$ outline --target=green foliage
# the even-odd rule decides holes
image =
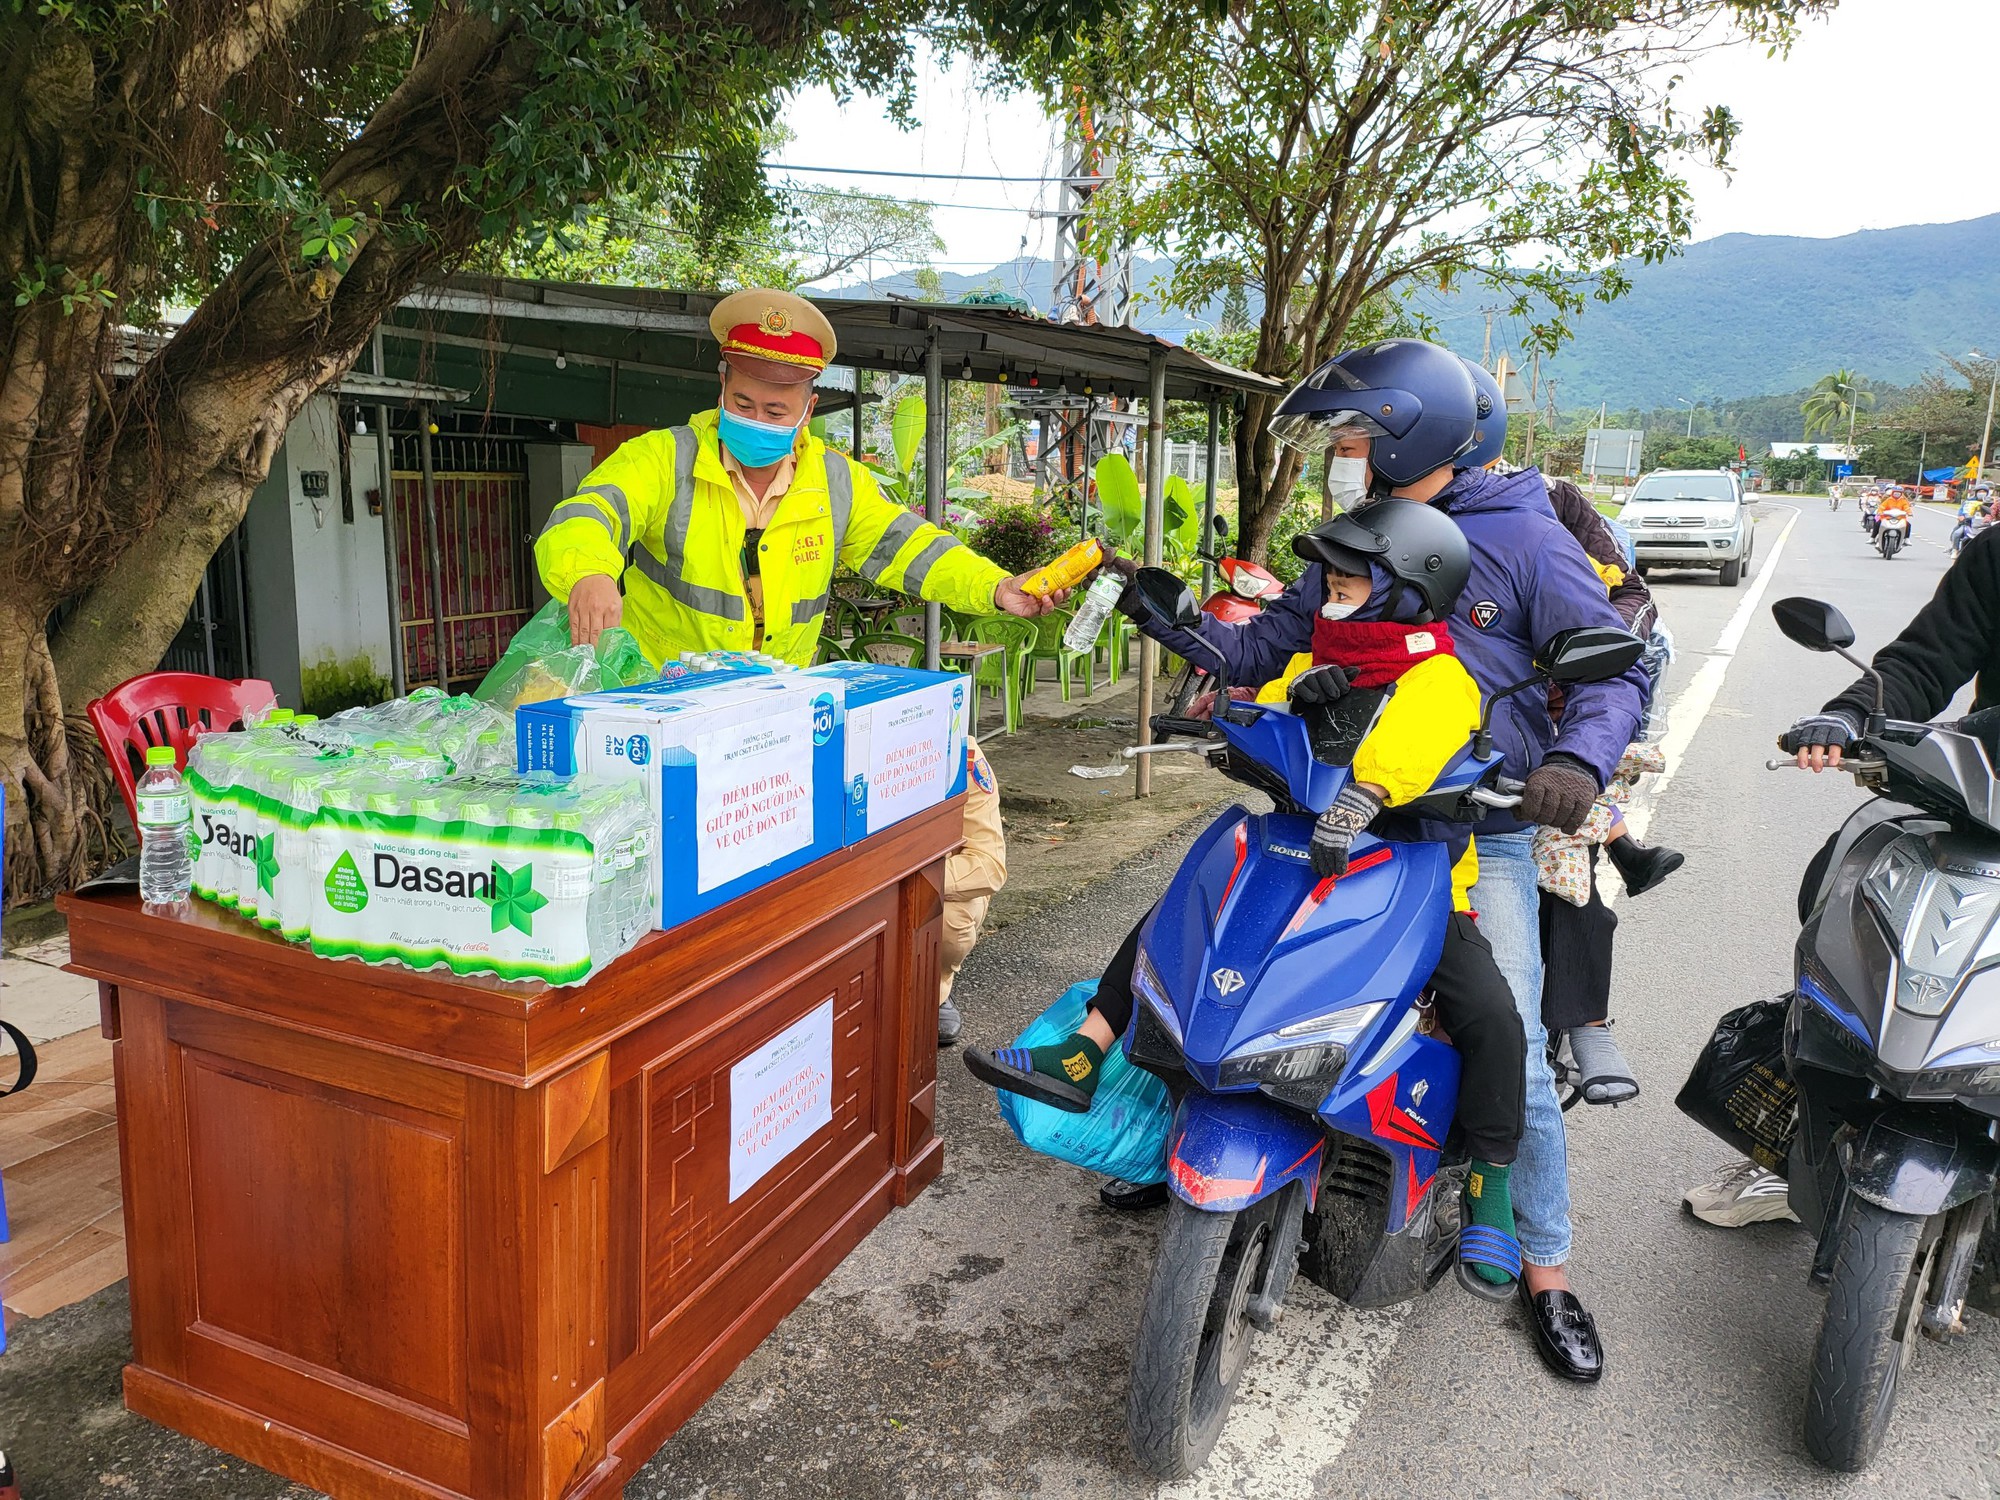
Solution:
[[[924,440],[927,427],[927,405],[924,395],[914,393],[904,397],[896,406],[892,425],[892,446],[898,471],[906,477],[910,474],[924,450]]]
[[[1860,412],[1873,409],[1877,400],[1866,379],[1847,369],[1840,369],[1823,376],[1802,401],[1800,407],[1807,437],[1845,437]]]
[[[1649,445],[1642,453],[1643,466],[1647,469],[1659,468],[1676,469],[1718,469],[1729,466],[1738,458],[1739,440],[1733,437],[1697,437],[1688,439],[1678,433],[1667,437],[1656,446]]]
[[[999,502],[989,506],[972,529],[971,544],[976,551],[1014,576],[1050,560],[1058,551],[1054,525],[1044,508],[1031,502]]]
[[[1139,480],[1130,462],[1122,452],[1111,452],[1100,458],[1094,470],[1096,493],[1104,536],[1127,554],[1138,555],[1143,545],[1143,498]]]
[[[1794,481],[1817,486],[1827,478],[1828,463],[1807,451],[1787,458],[1764,458],[1757,465],[1768,486],[1782,487]]]
[[[325,718],[348,708],[370,706],[386,701],[393,693],[391,680],[379,672],[372,657],[364,653],[344,659],[329,656],[315,664],[301,666],[301,694],[303,711]]]
[[[1320,524],[1321,503],[1318,494],[1304,494],[1293,497],[1279,512],[1271,534],[1266,568],[1288,583],[1295,581],[1306,565],[1291,549],[1294,537]]]

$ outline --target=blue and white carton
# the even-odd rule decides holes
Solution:
[[[519,769],[642,781],[657,825],[661,884],[656,926],[672,928],[845,846],[842,682],[783,672],[695,684],[689,678],[524,705],[515,714]]]
[[[964,791],[967,765],[965,745],[972,681],[964,675],[860,662],[838,662],[810,668],[798,676],[842,684],[846,841],[849,845]]]

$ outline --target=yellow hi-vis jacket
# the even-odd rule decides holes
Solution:
[[[1374,724],[1355,751],[1350,767],[1354,780],[1384,787],[1386,805],[1393,808],[1421,796],[1467,744],[1480,723],[1481,701],[1477,684],[1455,656],[1438,654],[1418,662],[1395,680]],[[1469,892],[1478,879],[1476,840],[1472,840],[1452,869],[1454,910],[1470,911]],[[1314,664],[1310,652],[1293,656],[1282,675],[1258,691],[1258,703],[1285,704],[1291,681]]]
[[[626,442],[587,475],[576,496],[555,507],[534,546],[540,577],[552,596],[565,602],[577,581],[591,573],[623,577],[623,624],[655,663],[685,651],[752,648],[755,628],[742,565],[746,522],[716,439],[717,413],[710,409],[681,426],[649,432]],[[969,613],[992,613],[995,588],[1008,575],[942,530],[883,498],[868,470],[807,432],[795,450],[795,473],[758,545],[765,632],[763,649],[801,666],[811,664],[839,560],[872,581]]]

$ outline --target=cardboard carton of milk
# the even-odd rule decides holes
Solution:
[[[841,716],[842,684],[786,672],[689,686],[686,679],[524,705],[515,714],[519,769],[642,781],[656,826],[661,884],[656,926],[669,929],[843,847]]]
[[[844,686],[844,724],[845,838],[850,844],[964,791],[966,772],[965,740],[971,682],[963,675],[860,662],[828,663],[799,673],[805,678],[837,681]]]

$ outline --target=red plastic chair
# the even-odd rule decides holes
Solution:
[[[155,672],[134,677],[87,705],[87,714],[99,738],[128,811],[136,826],[135,785],[145,768],[146,749],[167,744],[176,751],[176,767],[185,768],[187,753],[200,733],[240,729],[246,714],[269,707],[276,699],[270,683],[255,679],[230,680],[183,672]]]

